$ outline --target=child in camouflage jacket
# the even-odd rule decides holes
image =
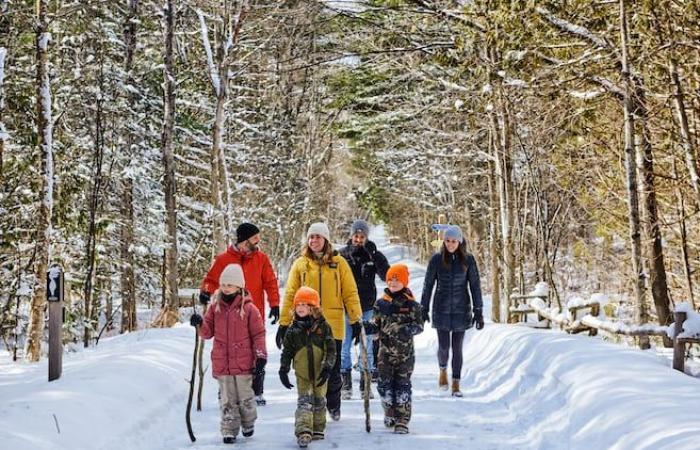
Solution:
[[[289,389],[293,387],[288,378],[290,367],[293,363],[297,383],[298,397],[297,409],[295,415],[295,434],[300,447],[305,448],[311,440],[323,439],[326,425],[326,398],[327,382],[336,359],[336,344],[330,327],[323,316],[319,305],[320,299],[319,295],[313,288],[302,287],[295,293],[294,302],[293,321],[284,336],[279,376],[283,385]]]
[[[415,356],[413,336],[423,331],[423,322],[420,302],[416,302],[408,286],[409,273],[407,266],[401,264],[391,265],[386,276],[387,288],[383,297],[375,302],[373,319],[365,324],[367,334],[375,334],[379,345],[377,366],[378,372],[378,383],[377,387],[385,414],[384,425],[389,428],[393,427],[395,433],[403,434],[408,433],[408,425],[411,415],[411,376],[414,368]]]

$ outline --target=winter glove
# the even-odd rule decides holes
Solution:
[[[430,322],[430,319],[429,312],[427,309],[423,309],[422,312],[422,317],[424,322]]]
[[[359,344],[361,334],[361,330],[362,326],[360,321],[351,324],[353,342],[353,346]]]
[[[380,312],[385,315],[390,315],[395,312],[394,311],[395,309],[393,303],[382,299],[378,301],[377,300],[376,305]]]
[[[478,308],[474,310],[474,323],[477,330],[481,330],[484,326],[484,322],[482,310]]]
[[[284,326],[280,325],[279,324],[275,339],[278,349],[281,349],[283,344],[284,338],[285,335],[288,328],[288,326]]]
[[[255,361],[255,366],[254,371],[253,373],[254,377],[258,377],[264,374],[265,372],[265,367],[267,360],[263,358],[257,358]]]
[[[363,321],[363,326],[367,335],[372,335],[377,333],[378,329],[375,324],[369,321]]]
[[[199,301],[202,305],[206,305],[209,303],[210,299],[210,294],[206,292],[202,291],[200,291],[199,296]]]
[[[190,325],[194,327],[196,327],[200,326],[203,322],[202,316],[196,313],[194,313],[190,318]]]
[[[288,389],[292,389],[294,386],[290,383],[288,375],[290,369],[287,367],[281,366],[279,370],[279,376],[280,380],[284,387]]]
[[[316,386],[320,387],[327,382],[332,370],[333,369],[327,366],[324,366],[321,371],[319,375],[319,380]]]
[[[279,308],[279,306],[275,306],[270,308],[270,312],[269,313],[268,318],[273,318],[273,320],[270,324],[276,324],[279,320],[280,313]]]

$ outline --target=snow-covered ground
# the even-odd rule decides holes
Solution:
[[[363,407],[355,389],[355,400],[343,402],[342,419],[336,423],[329,421],[326,440],[310,444],[316,449],[423,449],[430,445],[440,449],[700,449],[700,381],[672,370],[666,358],[589,338],[516,326],[487,324],[483,331],[469,330],[464,342],[465,365],[461,381],[465,397],[457,400],[437,389],[436,334],[430,327],[417,338],[417,360],[413,380],[413,417],[408,435],[395,435],[383,427],[379,398],[371,400],[372,433],[365,433]],[[0,361],[0,448],[16,450],[65,449],[169,449],[223,448],[218,431],[218,413],[215,381],[207,374],[202,412],[191,412],[197,443],[189,443],[184,418],[194,338],[194,329],[185,324],[167,330],[147,329],[123,336],[103,339],[98,347],[65,355],[63,377],[48,384],[46,360],[34,366]],[[270,356],[266,386],[267,407],[259,407],[255,436],[235,444],[258,449],[296,448],[293,430],[296,393],[283,388],[276,376],[280,354],[274,344],[275,327],[269,327],[267,343]],[[420,296],[425,267],[407,259],[408,250],[400,246],[387,246],[382,229],[376,229],[376,240],[391,262],[404,261],[411,269],[411,289]]]

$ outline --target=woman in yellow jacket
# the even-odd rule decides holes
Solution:
[[[359,339],[361,328],[361,307],[357,287],[351,268],[345,259],[332,247],[328,226],[324,223],[313,223],[307,231],[307,242],[302,251],[302,255],[293,264],[288,277],[276,339],[277,347],[281,348],[285,333],[292,320],[294,295],[301,286],[311,287],[319,293],[321,306],[327,322],[330,326],[336,345],[336,354],[339,356],[345,332],[345,313],[349,317],[354,339]],[[340,406],[342,382],[340,372],[340,358],[337,357],[328,381],[328,387],[326,397],[326,406],[332,419],[336,421],[340,419]]]

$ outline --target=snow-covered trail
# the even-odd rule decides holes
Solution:
[[[383,427],[379,396],[372,401],[372,433],[365,433],[363,403],[358,398],[356,373],[353,400],[343,402],[341,420],[336,423],[329,420],[326,440],[312,443],[311,449],[338,449],[377,448],[411,450],[433,445],[441,449],[639,449],[650,448],[700,449],[700,381],[669,369],[667,361],[655,355],[610,344],[584,336],[575,336],[514,326],[488,324],[483,331],[469,330],[464,342],[465,364],[462,379],[464,398],[455,399],[437,389],[436,334],[430,327],[416,339],[417,359],[413,379],[413,414],[409,435],[395,435]],[[0,372],[0,447],[11,449],[164,449],[231,448],[220,443],[215,381],[207,374],[202,412],[192,411],[193,427],[198,441],[192,445],[187,437],[184,416],[194,337],[193,329],[185,324],[168,330],[151,329],[103,340],[97,348],[65,356],[63,378],[51,383],[46,383],[46,361],[38,365],[11,365],[2,360]],[[280,354],[274,344],[275,327],[269,327],[267,342],[270,355],[266,385],[267,406],[259,407],[255,436],[247,440],[240,437],[236,446],[260,449],[296,448],[293,429],[296,392],[284,389],[277,378]],[[391,262],[405,261],[411,269],[411,289],[420,296],[425,267],[407,259],[406,248],[387,245],[381,227],[374,237]]]

